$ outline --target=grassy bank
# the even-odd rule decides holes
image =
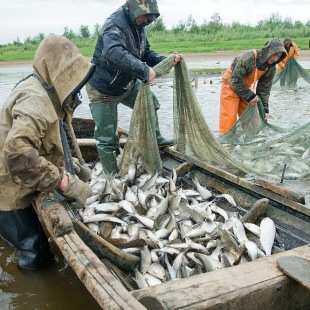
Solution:
[[[168,42],[160,42],[154,35],[150,39],[152,49],[162,54],[168,54],[177,51],[180,53],[199,53],[221,51],[239,51],[256,48],[260,48],[269,40],[265,38],[255,39],[231,40],[224,41],[222,40],[216,41],[218,40],[208,41],[204,40],[202,35],[198,39],[185,40],[181,41],[176,38]],[[0,62],[25,61],[33,59],[38,44],[28,44],[14,45],[13,44],[0,47]],[[91,57],[94,51],[96,39],[90,38],[85,39],[74,39],[72,40],[80,49],[84,56]],[[297,43],[300,49],[308,49],[309,39],[307,38],[294,38],[294,42]]]

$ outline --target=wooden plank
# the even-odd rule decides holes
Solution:
[[[91,276],[92,281],[98,281],[96,286],[103,286],[110,299],[111,299],[119,305],[120,309],[145,309],[141,306],[124,287],[120,282],[116,280],[113,276],[92,251],[87,247],[75,232],[73,232],[66,236],[68,242],[69,240],[77,246],[78,250],[76,253],[83,265],[85,270],[83,272],[87,271]],[[105,307],[108,306],[105,300]]]
[[[310,246],[306,245],[287,252],[276,254],[265,258],[261,258],[253,262],[236,266],[175,281],[170,281],[164,284],[131,292],[139,300],[144,297],[149,296],[156,296],[167,309],[189,309],[193,310],[200,309],[236,309],[285,309],[283,308],[307,309],[310,301],[310,291],[298,284],[293,280],[286,276],[277,266],[276,261],[279,257],[287,255],[294,255],[310,259]]]
[[[38,195],[34,204],[35,209],[40,218],[43,220],[52,236],[57,237],[62,236],[73,230],[73,225],[71,220],[65,208],[56,200],[51,199],[47,194],[42,193]]]
[[[293,279],[295,280],[309,289],[310,289],[310,261],[309,261],[297,256],[283,256],[285,257],[280,257],[277,261],[277,263],[279,267],[282,271]]]
[[[73,223],[75,230],[83,241],[87,243],[88,240],[89,245],[96,254],[109,259],[116,265],[121,268],[125,270],[131,270],[136,265],[140,262],[140,258],[132,254],[127,253],[116,247],[98,235],[90,229],[84,224],[76,220]]]

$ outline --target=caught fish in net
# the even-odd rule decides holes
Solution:
[[[262,103],[259,99],[257,106],[249,105],[245,111],[236,122],[233,127],[224,134],[219,137],[218,140],[221,144],[238,145],[245,145],[254,144],[258,142],[262,142],[278,138],[285,133],[286,133],[292,129],[282,128],[274,125],[264,119],[264,108]]]
[[[287,62],[283,70],[279,71],[278,71],[273,80],[273,84],[276,84],[279,80],[280,82],[280,86],[284,87],[293,88],[297,86],[297,81],[299,78],[303,78],[306,82],[310,83],[310,76],[308,72],[302,67],[294,57],[291,57]]]

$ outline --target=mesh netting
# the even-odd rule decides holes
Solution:
[[[264,111],[262,103],[261,102],[256,106],[250,105],[237,121],[232,128],[219,138],[220,143],[236,147],[232,148],[230,154],[244,161],[244,164],[250,166],[257,175],[276,180],[285,179],[295,180],[309,177],[310,167],[309,146],[310,148],[310,122],[298,128],[281,128],[270,123],[264,120]],[[297,79],[302,77],[310,84],[310,76],[298,63],[295,58],[290,58],[284,69],[276,74],[272,83],[274,84],[279,81],[281,86],[290,87],[296,87]]]
[[[174,106],[174,130],[175,146],[176,150],[184,154],[196,157],[204,161],[208,161],[238,169],[239,170],[245,172],[252,170],[237,159],[232,157],[222,146],[209,128],[205,120],[194,91],[191,85],[191,80],[188,73],[186,62],[182,59],[180,63],[175,68],[175,86],[173,108]]]
[[[121,160],[119,167],[120,169],[119,173],[122,177],[127,174],[130,164],[141,164],[144,170],[150,174],[154,174],[156,170],[161,171],[162,169],[162,163],[160,157],[156,136],[156,116],[151,89],[149,84],[145,83],[141,83],[132,114],[128,137]],[[156,72],[157,78],[169,72],[173,66],[174,60],[174,55],[171,55],[152,69]]]
[[[273,83],[274,84],[278,82],[279,80],[281,86],[290,87],[296,87],[298,78],[302,78],[309,83],[310,83],[310,76],[308,72],[304,69],[302,67],[297,61],[294,57],[291,57],[287,62],[283,70],[277,72],[277,73],[274,78]]]
[[[243,163],[234,158],[222,147],[213,134],[205,121],[194,91],[193,91],[185,60],[181,56],[181,60],[175,67],[174,104],[173,103],[174,112],[174,138],[176,150],[186,155],[194,156],[202,160],[208,161],[233,168],[245,173],[251,171]],[[124,175],[128,172],[129,164],[139,162],[148,173],[152,174],[156,171],[162,169],[155,131],[155,113],[149,84],[142,84],[138,94],[133,112],[129,130],[129,134],[120,165],[120,175]],[[172,55],[153,68],[158,77],[167,72],[172,68],[174,60],[174,55]]]
[[[263,176],[269,179],[279,180],[282,178],[290,180],[304,179],[309,177],[310,173],[310,158],[309,154],[310,142],[310,123],[306,123],[305,125],[299,127],[288,133],[283,134],[279,137],[270,140],[266,142],[256,143],[241,146],[239,145],[232,150],[232,155],[242,159],[244,163],[252,167],[256,174]]]
[[[277,138],[282,134],[288,131],[290,129],[285,129],[271,124],[264,120],[264,116],[265,112],[260,100],[257,106],[249,105],[245,111],[241,116],[236,122],[233,127],[224,134],[218,138],[219,142],[223,144],[237,145],[241,145],[254,144],[260,142]]]
[[[174,148],[183,154],[226,168],[232,168],[244,173],[253,173],[263,177],[279,180],[286,168],[285,179],[297,179],[310,177],[310,122],[294,130],[281,128],[273,125],[263,119],[264,111],[261,103],[256,106],[249,105],[247,109],[241,116],[232,129],[219,138],[214,137],[205,120],[191,83],[186,64],[182,56],[180,61],[175,67],[173,108],[174,124]],[[139,163],[150,175],[162,169],[162,165],[156,138],[156,116],[149,84],[142,84],[133,111],[128,138],[120,164],[120,175],[125,176],[131,163]],[[174,56],[172,55],[158,65],[154,69],[158,76],[168,72],[173,67]],[[230,147],[230,151],[228,151],[227,143]]]

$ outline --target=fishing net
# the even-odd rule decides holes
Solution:
[[[203,116],[199,103],[193,90],[185,61],[182,58],[180,62],[175,68],[175,81],[173,106],[174,110],[174,132],[175,146],[176,150],[184,154],[195,157],[201,160],[238,169],[240,171],[245,172],[249,172],[252,170],[236,158],[232,157],[222,146],[209,128]]]
[[[240,172],[252,176],[256,175],[270,179],[280,180],[286,168],[285,179],[309,178],[310,173],[310,158],[309,154],[310,142],[310,122],[296,129],[280,128],[264,120],[264,110],[261,102],[256,106],[250,105],[230,130],[219,138],[215,137],[205,120],[191,83],[185,60],[181,56],[181,60],[174,68],[173,107],[174,129],[174,148],[181,153],[215,165],[226,170],[236,169]],[[130,125],[128,138],[120,164],[120,176],[127,175],[129,166],[133,163],[141,165],[150,174],[163,170],[156,138],[156,118],[150,86],[142,83],[134,108]],[[173,67],[174,56],[172,55],[153,68],[158,77],[166,73]]]
[[[219,142],[224,145],[230,146],[230,154],[237,158],[241,159],[246,165],[251,167],[253,172],[258,175],[266,178],[276,180],[285,179],[289,180],[304,179],[309,178],[310,164],[309,151],[310,143],[309,137],[310,123],[304,125],[296,128],[282,128],[274,125],[264,120],[264,109],[261,100],[257,106],[249,105],[245,112],[239,118],[232,128],[223,135],[218,138]],[[273,85],[280,80],[280,85],[290,88],[296,86],[298,78],[302,78],[310,84],[310,76],[298,63],[295,58],[290,58],[286,64],[285,68],[274,76]]]
[[[181,61],[175,66],[173,114],[174,112],[174,141],[176,150],[186,155],[194,156],[202,160],[234,168],[242,172],[247,173],[250,169],[229,154],[221,145],[209,128],[204,118],[197,99],[192,87],[185,60],[181,56]],[[130,164],[134,163],[141,164],[144,169],[151,174],[161,170],[162,166],[156,138],[156,118],[150,86],[144,82],[140,88],[133,111],[130,125],[128,138],[120,164],[120,176],[126,175]],[[168,72],[173,67],[174,59],[174,54],[170,56],[153,68],[158,77]]]
[[[249,105],[245,111],[236,122],[232,128],[217,139],[221,144],[238,145],[243,145],[252,144],[278,138],[281,134],[285,133],[290,130],[273,125],[265,120],[264,119],[264,114],[265,114],[262,102],[260,100],[257,106]]]
[[[283,70],[277,72],[277,73],[274,78],[273,83],[274,84],[280,81],[280,86],[291,88],[296,87],[298,78],[303,78],[306,82],[310,83],[310,76],[308,72],[304,69],[302,67],[294,57],[291,57],[287,62]]]
[[[127,142],[126,143],[119,167],[119,175],[123,176],[128,173],[128,169],[131,164],[140,164],[144,170],[150,174],[154,174],[156,170],[161,171],[162,169],[162,165],[156,137],[156,116],[151,89],[149,84],[145,83],[141,83],[132,114]],[[175,56],[171,55],[157,65],[152,69],[156,72],[157,78],[169,72],[173,66]]]
[[[243,160],[245,164],[251,166],[255,173],[266,178],[279,181],[282,179],[293,180],[308,179],[310,175],[310,158],[309,154],[310,142],[310,122],[297,128],[290,132],[283,133],[277,137],[268,141],[265,137],[261,142],[248,143],[247,145],[237,145],[231,152],[231,154]]]

